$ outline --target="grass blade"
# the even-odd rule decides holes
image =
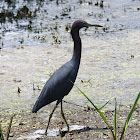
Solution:
[[[112,130],[112,128],[107,121],[106,118],[100,110],[99,108],[98,110],[98,107],[85,95],[83,91],[82,91],[76,86],[78,89],[87,99],[95,108],[102,118],[109,128],[113,136],[114,140],[115,140],[114,134]]]
[[[109,102],[109,101],[113,99],[112,98],[108,101],[107,101],[104,105],[99,108],[100,111],[103,107],[105,107]],[[113,98],[114,98],[114,97],[113,96]]]
[[[11,117],[8,129],[7,136],[7,140],[9,139],[9,136],[12,124],[13,118],[13,116],[11,116]]]
[[[126,130],[127,127],[130,119],[134,111],[138,101],[140,97],[140,91],[134,103],[134,105],[133,105],[131,110],[127,118],[124,126],[122,132],[120,140],[122,140],[124,137]]]
[[[3,131],[2,133],[1,123],[0,126],[0,139],[3,140],[4,140]]]
[[[116,135],[117,133],[116,134],[117,128],[117,102],[115,97],[115,108],[114,121],[114,134],[115,138],[118,136]]]

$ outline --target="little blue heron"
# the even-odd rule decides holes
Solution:
[[[66,120],[63,112],[62,103],[62,99],[69,93],[73,86],[74,81],[75,82],[77,75],[80,63],[81,55],[81,51],[82,45],[81,40],[79,34],[79,30],[84,27],[88,27],[92,26],[99,27],[103,27],[100,25],[95,25],[89,24],[86,22],[82,20],[78,20],[74,22],[72,26],[71,31],[72,38],[74,42],[74,50],[73,54],[72,59],[63,65],[55,72],[53,74],[50,78],[46,83],[42,90],[40,95],[37,100],[33,108],[32,112],[35,113],[41,108],[46,105],[51,103],[52,102],[57,100],[56,104],[51,114],[50,114],[48,122],[45,133],[47,136],[47,132],[51,118],[53,114],[59,103],[61,103],[61,113],[64,120],[67,126],[68,132],[69,130],[69,126]]]

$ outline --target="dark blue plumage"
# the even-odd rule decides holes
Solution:
[[[41,108],[46,105],[51,103],[52,102],[57,100],[56,106],[54,108],[51,114],[50,115],[48,123],[45,134],[47,134],[47,128],[48,130],[50,120],[58,104],[61,102],[61,113],[67,125],[69,132],[69,126],[64,116],[63,110],[62,107],[62,99],[69,93],[73,86],[74,81],[75,82],[77,75],[80,63],[81,55],[81,46],[82,48],[81,40],[79,34],[79,30],[84,27],[94,26],[99,27],[103,27],[99,25],[93,25],[87,23],[87,22],[80,20],[78,20],[73,23],[71,31],[72,38],[74,42],[74,50],[73,54],[72,59],[59,68],[50,78],[46,83],[42,90],[40,95],[35,104],[32,111],[33,113],[38,111]]]
[[[62,98],[69,93],[71,89],[73,86],[72,82],[74,83],[76,78],[79,66],[79,64],[72,59],[71,60],[58,69],[50,78],[45,85],[36,103],[35,104],[33,109],[32,112],[36,112],[42,107],[52,102]]]

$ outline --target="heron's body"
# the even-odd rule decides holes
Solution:
[[[74,22],[72,26],[71,33],[74,43],[74,50],[73,54],[72,59],[59,68],[50,78],[46,83],[42,90],[42,91],[34,106],[32,111],[33,113],[38,111],[41,108],[46,105],[51,103],[52,102],[57,100],[56,106],[54,108],[51,114],[50,115],[48,123],[45,134],[47,134],[47,130],[49,126],[49,123],[54,112],[58,104],[61,102],[61,113],[67,125],[69,132],[69,126],[64,116],[63,110],[62,107],[62,100],[64,97],[64,96],[68,94],[72,88],[77,76],[78,71],[80,63],[81,55],[81,51],[82,45],[81,40],[79,34],[79,30],[84,27],[94,26],[99,27],[103,27],[99,25],[93,25],[87,23],[87,22],[80,20],[78,20]]]
[[[46,83],[39,97],[34,106],[32,111],[33,113],[38,111],[39,109],[48,104],[54,101],[62,99],[60,100],[62,100],[64,96],[68,94],[72,88],[77,76],[78,71],[80,63],[81,55],[81,40],[79,36],[79,30],[77,30],[77,32],[73,32],[73,30],[71,30],[71,34],[73,38],[74,41],[75,39],[74,46],[74,51],[72,59],[63,65],[55,72],[54,73]],[[76,33],[76,35],[74,34]]]
[[[63,97],[69,93],[72,88],[76,78],[79,66],[80,65],[73,60],[75,59],[71,59],[70,61],[66,63],[57,70],[50,78],[46,83],[36,103],[35,104],[33,109],[32,112],[36,112],[41,108],[46,105],[49,104],[54,101],[61,99],[63,99]]]

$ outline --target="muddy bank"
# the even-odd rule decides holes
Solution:
[[[97,112],[92,110],[88,110],[87,108],[77,107],[73,105],[68,104],[64,104],[65,108],[64,111],[69,124],[70,124],[70,126],[74,125],[83,126],[85,127],[77,131],[73,131],[66,134],[62,137],[60,136],[62,135],[54,136],[48,136],[35,134],[36,130],[44,131],[45,130],[48,119],[49,116],[46,114],[50,113],[50,107],[52,110],[53,106],[51,105],[48,106],[45,111],[39,111],[37,115],[30,113],[20,112],[22,113],[16,114],[16,115],[13,120],[13,123],[10,135],[10,140],[21,139],[51,139],[49,140],[58,139],[68,139],[68,140],[72,139],[77,140],[77,139],[86,140],[94,139],[97,140],[108,139],[112,139],[112,136],[109,129],[106,126]],[[126,132],[125,138],[126,140],[130,140],[131,139],[136,140],[140,139],[139,131],[140,127],[140,117],[139,119],[140,111],[140,106],[137,106],[135,111],[132,117]],[[52,118],[49,129],[49,131],[55,131],[52,129],[56,129],[58,131],[62,129],[62,128],[66,126],[61,116],[60,111],[60,107],[58,107]],[[127,115],[128,115],[129,111],[123,110],[121,110],[118,119],[118,125],[117,130],[118,138],[120,137],[123,126]],[[113,126],[114,115],[114,111],[105,111],[104,113],[107,118],[108,122]],[[8,121],[10,117],[8,111],[3,118],[2,121],[3,130],[6,131],[6,127],[8,126]],[[126,106],[130,109],[132,107],[128,106]]]

